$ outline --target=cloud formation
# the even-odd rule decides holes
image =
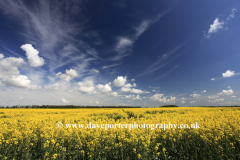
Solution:
[[[234,18],[235,11],[236,12],[238,11],[235,9],[233,9],[231,14],[228,16],[226,21],[220,21],[218,17],[214,20],[213,24],[211,24],[207,34],[205,34],[203,35],[207,38],[210,38],[213,33],[217,33],[219,30],[224,29],[224,27],[223,26],[228,23],[226,22],[228,21],[233,18]],[[225,28],[225,29],[229,29],[227,28]]]
[[[159,102],[168,103],[175,103],[176,97],[169,96],[171,97],[168,99],[167,100],[167,96],[165,97],[164,98],[164,94],[157,94],[159,93],[156,94],[151,97],[150,96],[150,100],[159,101]]]
[[[83,82],[78,82],[78,88],[79,86],[78,90],[79,92],[86,93],[90,93],[94,91],[94,84],[92,80],[86,80]]]
[[[229,77],[231,77],[235,75],[235,71],[228,70],[224,73],[222,73],[222,75],[224,78]]]
[[[229,90],[224,90],[221,92],[217,94],[219,95],[232,95],[233,94],[233,90],[231,89]]]
[[[63,80],[67,82],[71,82],[69,81],[77,77],[81,77],[80,76],[74,69],[69,69],[71,70],[66,70],[66,74],[62,74],[62,72],[58,72],[56,75],[56,77],[58,77]]]
[[[39,67],[44,65],[44,60],[43,58],[38,56],[39,52],[39,51],[34,48],[33,48],[31,44],[24,44],[26,45],[22,45],[21,48],[22,49],[25,51],[26,51],[26,55],[30,66],[35,67]]]
[[[49,86],[45,86],[45,89],[54,91],[58,91],[60,89],[60,85],[57,83],[54,84]]]
[[[118,76],[113,82],[114,86],[116,87],[120,87],[124,86],[127,80],[127,79],[126,75],[125,77],[121,76]]]
[[[4,54],[0,54],[0,79],[2,80],[1,85],[7,86],[11,86],[16,87],[29,89],[33,90],[42,88],[40,86],[32,85],[31,86],[31,81],[29,80],[27,76],[23,75],[20,74],[19,68],[25,65],[26,64],[22,58],[18,58],[12,57],[4,58]]]
[[[110,88],[109,84],[104,85],[100,84],[99,84],[95,87],[98,88],[99,91],[104,94],[112,91],[111,86]]]
[[[60,101],[63,103],[69,103],[69,101],[68,101],[64,98],[63,97]]]

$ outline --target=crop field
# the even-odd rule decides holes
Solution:
[[[100,160],[133,160],[140,159],[147,160],[170,159],[232,159],[240,159],[240,107],[217,107],[213,108],[207,107],[180,107],[178,108],[137,108],[95,109],[0,109],[0,159],[30,159],[34,160],[61,159]]]

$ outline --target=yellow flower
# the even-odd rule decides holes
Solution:
[[[58,154],[54,154],[52,158],[55,159],[57,158]]]
[[[136,148],[133,148],[133,152],[136,153]]]
[[[142,159],[141,156],[141,154],[139,154],[137,155],[138,159]]]

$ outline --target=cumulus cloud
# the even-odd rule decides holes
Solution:
[[[224,73],[222,73],[222,75],[224,78],[229,77],[231,77],[235,75],[235,71],[228,70]]]
[[[169,96],[171,97],[168,99],[167,100],[167,96],[165,97],[164,98],[164,94],[157,94],[159,93],[156,94],[151,97],[150,96],[150,100],[159,101],[159,102],[168,103],[175,103],[176,97]]]
[[[191,94],[190,96],[194,97],[198,97],[202,95],[196,94]]]
[[[84,93],[89,93],[93,92],[94,88],[94,85],[93,81],[89,80],[87,80],[83,82],[78,82],[78,87],[79,85],[78,91]]]
[[[0,59],[3,59],[4,57],[4,55],[2,54],[0,54]]]
[[[227,24],[227,23],[230,19],[234,18],[234,15],[237,10],[235,9],[233,9],[231,14],[228,16],[226,21],[219,21],[219,18],[216,18],[213,23],[213,24],[210,25],[210,29],[209,29],[207,34],[204,34],[206,38],[210,38],[213,33],[216,33],[220,30],[225,28],[222,27],[226,24]],[[227,26],[225,29],[228,29]]]
[[[59,84],[57,83],[54,84],[49,86],[45,86],[45,89],[49,90],[58,91],[60,88]]]
[[[22,45],[21,48],[22,49],[26,52],[26,55],[30,66],[35,67],[39,67],[43,65],[44,64],[44,60],[43,58],[38,56],[39,52],[37,49],[33,48],[31,44],[24,44],[26,45]]]
[[[211,78],[211,80],[216,80],[216,78]]]
[[[131,90],[131,88],[126,87],[122,87],[121,90],[121,92],[130,92]]]
[[[134,87],[129,83],[123,86],[125,87],[126,88]]]
[[[111,86],[110,88],[109,84],[104,85],[100,84],[99,84],[95,87],[99,89],[97,90],[100,90],[101,93],[107,93],[112,91]]]
[[[73,69],[69,69],[71,70],[66,70],[66,74],[62,74],[62,72],[58,72],[56,75],[56,77],[58,77],[63,80],[69,82],[71,82],[69,81],[77,77],[80,77],[78,73]]]
[[[132,82],[136,80],[135,79],[131,79]]]
[[[185,104],[187,102],[183,100],[179,103]]]
[[[195,101],[191,101],[190,104],[197,102]]]
[[[206,93],[207,91],[208,90],[204,90],[200,93]]]
[[[128,95],[127,95],[124,97],[128,99],[132,97],[132,95],[130,94]]]
[[[18,76],[13,75],[13,76],[6,78],[8,79],[3,79],[2,82],[5,86],[12,86],[14,87],[25,88],[33,90],[42,88],[40,86],[32,85],[31,86],[31,81],[29,80],[27,76],[21,75],[16,75]]]
[[[63,103],[68,103],[70,102],[65,99],[63,97],[60,101]]]
[[[219,95],[232,95],[233,94],[233,90],[231,89],[229,90],[224,90],[221,92],[217,94]]]
[[[112,96],[113,96],[117,97],[118,95],[118,93],[117,92],[113,92],[109,94]]]
[[[213,24],[210,25],[210,30],[209,28],[208,34],[210,34],[218,32],[218,30],[223,28],[224,22],[225,21],[220,22],[218,18],[216,18],[213,23]]]
[[[134,89],[131,89],[130,93],[141,94],[145,93],[144,92],[144,91],[138,89],[132,88]]]
[[[11,57],[9,58],[5,58],[7,59],[0,60],[0,79],[2,80],[1,85],[8,86],[10,86],[22,88],[32,89],[32,90],[41,88],[40,86],[32,85],[31,86],[31,82],[26,75],[20,75],[20,74],[18,70],[18,66],[20,66],[23,64],[23,60],[21,59],[19,59]]]
[[[136,95],[132,95],[132,99],[135,100],[141,100],[141,97],[138,95],[134,96]]]
[[[125,77],[119,76],[113,81],[114,86],[116,87],[120,87],[124,86],[127,80],[127,79],[126,75]]]

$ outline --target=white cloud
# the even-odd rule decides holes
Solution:
[[[68,75],[72,78],[79,77],[79,75],[75,70],[71,69],[70,70],[66,70],[66,74]]]
[[[18,69],[18,68],[24,66],[22,65],[26,64],[22,58],[17,58],[13,57],[3,58],[4,57],[3,55],[1,60],[0,58],[0,74],[1,72],[0,77],[2,79],[6,79],[10,76],[11,77],[13,75],[20,75],[20,73]]]
[[[194,97],[198,97],[202,95],[196,94],[191,94],[190,96]]]
[[[130,92],[131,90],[131,88],[123,87],[121,88],[121,92]]]
[[[65,99],[63,97],[60,101],[63,103],[68,103],[70,102]]]
[[[125,87],[126,88],[134,87],[129,83],[123,86]]]
[[[44,63],[44,62],[43,58],[38,56],[39,52],[39,51],[33,48],[31,44],[24,44],[26,45],[22,45],[21,48],[22,49],[25,51],[26,51],[26,55],[30,66],[35,67],[39,67],[43,65]]]
[[[81,77],[80,76],[74,69],[69,69],[71,70],[66,70],[66,74],[62,74],[62,72],[58,72],[56,75],[56,77],[58,77],[63,80],[69,82],[71,82],[69,81],[77,77]]]
[[[133,88],[130,92],[131,93],[139,94],[143,94],[144,92],[144,91],[137,89]]]
[[[211,78],[211,80],[216,80],[216,78]]]
[[[40,86],[32,85],[31,86],[31,82],[28,77],[24,75],[20,75],[20,73],[18,69],[26,64],[22,58],[18,58],[12,57],[4,58],[4,57],[1,53],[0,64],[0,79],[2,80],[1,85],[8,86],[10,86],[22,88],[26,88],[32,90],[41,88]]]
[[[2,83],[3,81],[3,85],[4,84],[8,86],[12,86],[22,88],[33,89],[31,90],[38,89],[42,88],[35,85],[31,85],[30,86],[31,82],[28,78],[29,77],[22,75],[13,76],[15,75],[12,76],[7,79],[3,79]]]
[[[206,38],[210,38],[213,33],[217,33],[220,29],[223,29],[223,27],[230,19],[234,18],[234,13],[238,10],[234,9],[233,8],[232,12],[233,13],[228,16],[226,21],[221,21],[220,23],[219,18],[216,18],[213,23],[213,24],[210,25],[210,29],[209,29],[207,34],[208,35],[204,34]],[[226,30],[229,28],[225,27],[224,29]]]
[[[224,99],[222,99],[218,98],[220,99],[215,99],[215,101],[224,101]]]
[[[117,46],[116,47],[116,51],[121,52],[119,53],[123,53],[130,49],[131,45],[132,47],[133,41],[130,39],[125,37],[122,37],[118,38]]]
[[[25,99],[23,97],[19,97],[20,101],[21,100]]]
[[[197,102],[195,101],[191,101],[190,104]]]
[[[132,95],[132,99],[135,100],[141,100],[141,97],[138,95],[134,96],[136,95]]]
[[[114,92],[110,93],[110,95],[115,96],[115,97],[119,95],[118,94],[117,92]]]
[[[132,95],[130,94],[128,95],[127,95],[124,97],[128,99],[132,97]]]
[[[136,83],[133,83],[133,87],[136,87],[137,86]]]
[[[217,31],[221,29],[222,29],[224,24],[224,21],[220,22],[219,23],[219,19],[217,18],[216,18],[213,23],[213,24],[210,25],[210,28],[207,35],[206,34],[206,38],[210,38],[211,36],[211,34],[219,32]]]
[[[127,77],[125,76],[126,77],[118,76],[117,79],[114,80],[113,83],[115,87],[120,87],[124,86],[127,80]]]
[[[207,91],[208,90],[204,90],[200,93],[206,93]]]
[[[217,94],[219,95],[232,95],[233,94],[233,90],[229,89],[231,90],[224,90],[221,92]]]
[[[94,103],[99,104],[99,102],[97,101]]]
[[[212,98],[220,97],[216,95],[217,96],[208,96],[209,99],[214,99]]]
[[[100,73],[99,70],[93,69],[92,68],[91,73],[96,74]]]
[[[54,84],[49,86],[45,86],[45,89],[49,90],[58,91],[60,88],[59,84],[57,83]]]
[[[104,85],[100,84],[99,84],[95,86],[97,87],[95,88],[99,88],[97,89],[101,91],[101,93],[107,93],[112,91],[111,86],[110,88],[109,84]]]
[[[165,98],[164,95],[165,94],[157,94],[159,93],[156,94],[151,97],[150,96],[150,100],[151,100],[167,103],[175,103],[176,97],[173,97],[171,95],[169,99],[167,99],[167,95]]]
[[[87,80],[83,82],[78,82],[78,87],[79,85],[78,91],[84,93],[89,93],[93,92],[94,88],[94,85],[93,81],[89,80]]]
[[[235,75],[235,71],[228,70],[224,73],[222,73],[222,75],[224,78],[227,77],[231,77]]]
[[[0,54],[0,59],[3,59],[4,57],[4,55],[2,54]]]
[[[135,79],[131,79],[132,82],[136,80]]]
[[[228,20],[232,19],[233,17],[234,19],[234,15],[237,11],[237,9],[232,9],[232,14],[229,15],[227,19]]]
[[[187,102],[183,100],[179,103],[185,104]]]

